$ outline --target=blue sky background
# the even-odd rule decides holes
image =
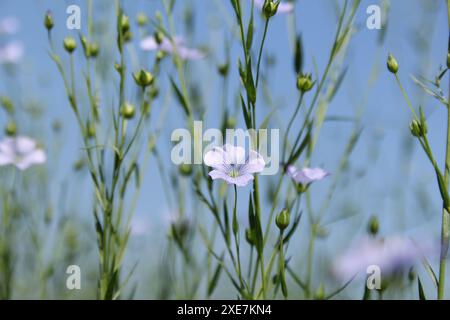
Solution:
[[[440,199],[433,171],[422,152],[410,137],[408,127],[410,114],[392,75],[385,70],[385,59],[391,51],[399,61],[401,79],[414,104],[422,103],[428,116],[431,145],[441,165],[445,150],[445,110],[437,101],[422,95],[409,76],[421,74],[432,79],[445,62],[448,32],[444,1],[397,0],[392,2],[385,42],[381,46],[377,41],[380,31],[367,29],[365,8],[371,4],[379,4],[374,0],[363,0],[356,18],[359,29],[352,40],[344,65],[348,67],[346,80],[330,106],[329,115],[353,116],[356,109],[364,104],[362,123],[363,132],[350,161],[350,170],[339,187],[329,212],[331,221],[336,213],[357,213],[355,217],[329,225],[331,233],[329,239],[320,243],[319,248],[340,252],[351,240],[348,235],[355,235],[363,230],[370,214],[379,215],[383,234],[406,233],[422,238],[439,236]],[[53,195],[58,195],[62,181],[69,181],[69,206],[79,207],[89,215],[91,193],[84,188],[90,182],[87,176],[74,175],[71,170],[73,162],[79,157],[81,143],[74,116],[69,106],[57,69],[49,57],[46,31],[41,23],[47,8],[53,12],[56,24],[54,34],[61,56],[65,57],[60,44],[65,35],[77,33],[65,29],[66,7],[71,4],[79,4],[82,10],[82,32],[86,31],[86,1],[25,0],[9,1],[1,0],[0,5],[0,18],[13,15],[20,19],[21,27],[16,37],[24,42],[27,51],[17,79],[12,81],[4,73],[0,73],[0,93],[6,93],[18,100],[31,99],[40,102],[44,111],[41,127],[27,122],[19,124],[21,132],[38,135],[46,146],[55,142],[50,141],[50,125],[55,119],[63,123],[60,157],[48,159]],[[203,100],[208,110],[207,127],[218,126],[220,117],[221,85],[215,66],[224,61],[224,35],[230,40],[229,22],[234,24],[234,17],[228,0],[176,1],[176,27],[178,32],[188,37],[190,46],[209,47],[209,54],[204,61],[190,63],[191,79],[201,82],[205,93]],[[272,96],[277,109],[272,127],[276,128],[281,122],[283,129],[295,107],[297,94],[292,63],[292,50],[287,29],[288,17],[280,14],[271,21],[265,51],[276,58],[276,66],[268,76]],[[341,1],[317,0],[298,0],[295,15],[303,38],[305,58],[304,70],[314,72],[314,60],[322,74],[333,39],[337,20],[334,4]],[[164,240],[164,228],[160,228],[168,209],[161,187],[157,168],[152,160],[146,174],[141,198],[136,214],[151,224],[149,237],[155,241]],[[311,163],[333,172],[336,168],[344,147],[353,128],[350,123],[329,123],[325,125]],[[182,112],[172,98],[164,132],[158,143],[169,167],[170,131],[183,125]],[[160,1],[152,0],[124,1],[125,11],[133,18],[138,11],[143,11],[151,17],[157,9],[163,11]],[[233,104],[239,81],[236,64],[242,50],[233,38],[231,54],[231,80],[228,98],[230,108],[236,108]],[[192,4],[195,11],[195,35],[186,34],[182,24],[182,13],[187,3]],[[313,206],[318,208],[332,182],[326,181],[313,187],[315,194]],[[113,10],[97,9],[93,16],[115,23]],[[144,247],[151,257],[158,248],[138,239],[131,246]],[[369,76],[374,65],[379,66],[377,79],[371,88],[367,89]],[[258,16],[254,44],[259,44],[262,34],[262,20]],[[167,79],[163,79],[161,91],[163,98],[167,93]],[[268,106],[261,106],[260,120],[269,112]],[[423,44],[429,47],[428,51],[419,48]],[[244,127],[240,112],[239,125]],[[249,1],[242,1],[248,10]],[[449,80],[444,77],[443,88]]]

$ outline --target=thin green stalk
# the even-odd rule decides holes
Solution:
[[[444,299],[445,293],[446,260],[448,250],[449,242],[449,212],[447,212],[447,208],[443,208],[442,213],[441,238],[441,252],[439,270],[438,297],[439,300]],[[449,181],[450,159],[450,79],[449,81],[449,94],[447,110],[447,130],[446,153],[445,163],[444,180],[446,188],[448,188]],[[447,0],[448,24],[450,31],[450,0]],[[450,52],[450,46],[447,51]]]
[[[267,33],[268,29],[269,21],[269,19],[266,19],[264,29],[263,36],[260,47],[259,52],[257,65],[256,82],[255,80],[256,86],[257,87],[258,87],[260,71],[260,65],[262,58],[263,49]]]
[[[412,113],[415,119],[418,120],[419,118],[416,113],[408,97],[408,96],[405,91],[399,78],[397,73],[395,73],[395,77],[397,82],[404,97],[404,98],[406,101],[410,110]]]

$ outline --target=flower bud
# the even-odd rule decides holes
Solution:
[[[323,284],[320,284],[316,291],[314,295],[314,299],[318,300],[322,300],[325,299],[325,288]]]
[[[128,32],[130,28],[129,17],[123,14],[122,13],[120,24],[121,29],[122,33],[124,33]]]
[[[90,55],[95,58],[96,57],[98,56],[99,51],[99,47],[98,43],[94,42],[92,43],[90,43],[88,48],[89,48]]]
[[[412,120],[410,124],[410,128],[411,134],[415,137],[423,137],[427,132],[427,126],[426,122],[420,122],[414,119],[415,120]]]
[[[263,5],[263,10],[264,16],[268,19],[275,15],[278,9],[278,8],[280,1],[273,2],[275,1],[272,0],[265,0],[264,4]]]
[[[137,85],[138,85],[144,88],[152,84],[154,80],[154,79],[153,75],[149,72],[145,70],[142,69],[138,72],[133,73],[133,77]]]
[[[141,12],[137,14],[136,19],[137,24],[142,27],[146,25],[147,25],[148,21],[148,18],[145,13]]]
[[[218,71],[220,75],[224,77],[228,75],[229,69],[229,64],[227,63],[223,63],[225,64],[220,64],[218,67]]]
[[[92,122],[88,122],[86,128],[87,137],[90,139],[94,138],[96,134],[96,130],[95,126]]]
[[[256,238],[253,229],[248,228],[248,229],[245,230],[245,234],[246,240],[250,245],[254,246],[256,242]]]
[[[379,221],[377,217],[378,216],[373,215],[369,220],[367,227],[369,233],[374,236],[378,233],[379,229]]]
[[[235,128],[236,124],[236,118],[232,117],[228,117],[226,121],[226,128]]]
[[[54,27],[54,23],[52,13],[49,11],[47,11],[44,18],[44,24],[47,30],[49,31]]]
[[[311,74],[299,74],[297,78],[297,89],[303,93],[310,91],[314,85],[314,82],[312,81]]]
[[[14,112],[14,107],[13,103],[9,97],[5,96],[0,96],[0,104],[5,110],[8,114],[13,114]]]
[[[288,210],[284,209],[277,215],[276,220],[276,224],[278,228],[282,231],[288,227],[290,222],[290,214]]]
[[[387,67],[390,72],[394,74],[396,74],[398,71],[399,66],[397,61],[392,54],[389,54],[388,56],[387,63]]]
[[[76,48],[77,44],[75,39],[71,37],[66,37],[63,42],[64,48],[68,53],[72,53]]]
[[[179,171],[181,175],[186,176],[190,176],[192,173],[192,166],[184,163],[179,166]]]
[[[157,61],[161,61],[167,54],[163,51],[158,51],[156,55],[156,57]]]
[[[8,136],[15,136],[17,132],[17,127],[15,122],[11,121],[7,123],[5,129],[5,134]]]
[[[121,112],[124,118],[128,119],[132,119],[134,117],[135,113],[135,108],[132,104],[128,103],[125,103],[125,104],[122,108]]]
[[[160,31],[156,31],[154,34],[154,38],[157,44],[159,45],[163,42],[164,38],[164,34]]]

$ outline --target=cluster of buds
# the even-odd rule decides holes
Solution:
[[[123,14],[122,15],[120,21],[120,31],[122,35],[123,38],[122,38],[124,42],[129,42],[132,38],[132,34],[130,30],[130,26],[129,17]]]
[[[297,88],[300,92],[305,93],[309,91],[313,88],[314,84],[311,74],[299,74],[297,77]]]
[[[82,36],[81,39],[81,41],[84,52],[86,58],[94,58],[98,56],[99,51],[99,47],[98,43],[94,42],[88,42],[86,38],[87,37]]]
[[[410,130],[412,135],[419,138],[424,136],[428,133],[428,129],[425,117],[423,112],[421,108],[420,110],[420,119],[413,119],[410,124]]]
[[[266,19],[269,19],[277,13],[278,7],[280,3],[280,0],[276,1],[270,0],[265,0],[264,4],[263,5],[263,12]]]

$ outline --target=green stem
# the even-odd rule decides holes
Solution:
[[[396,72],[395,77],[397,82],[404,97],[407,103],[409,108],[413,115],[416,120],[419,120],[419,118],[416,113],[409,99],[407,94],[402,85],[397,73]]]
[[[266,19],[265,24],[263,36],[259,51],[257,66],[256,81],[256,87],[258,87],[260,71],[260,65],[262,58],[262,54],[265,41],[267,33],[269,23],[269,19]]]
[[[446,208],[443,208],[442,213],[441,238],[441,252],[439,270],[438,297],[439,300],[444,299],[445,293],[446,260],[448,250],[449,242],[449,216]],[[448,189],[449,178],[450,160],[450,79],[449,81],[449,96],[447,110],[447,136],[446,153],[445,166],[444,179],[445,185]],[[448,22],[450,30],[450,0],[447,0]],[[450,46],[447,51],[450,52]]]

